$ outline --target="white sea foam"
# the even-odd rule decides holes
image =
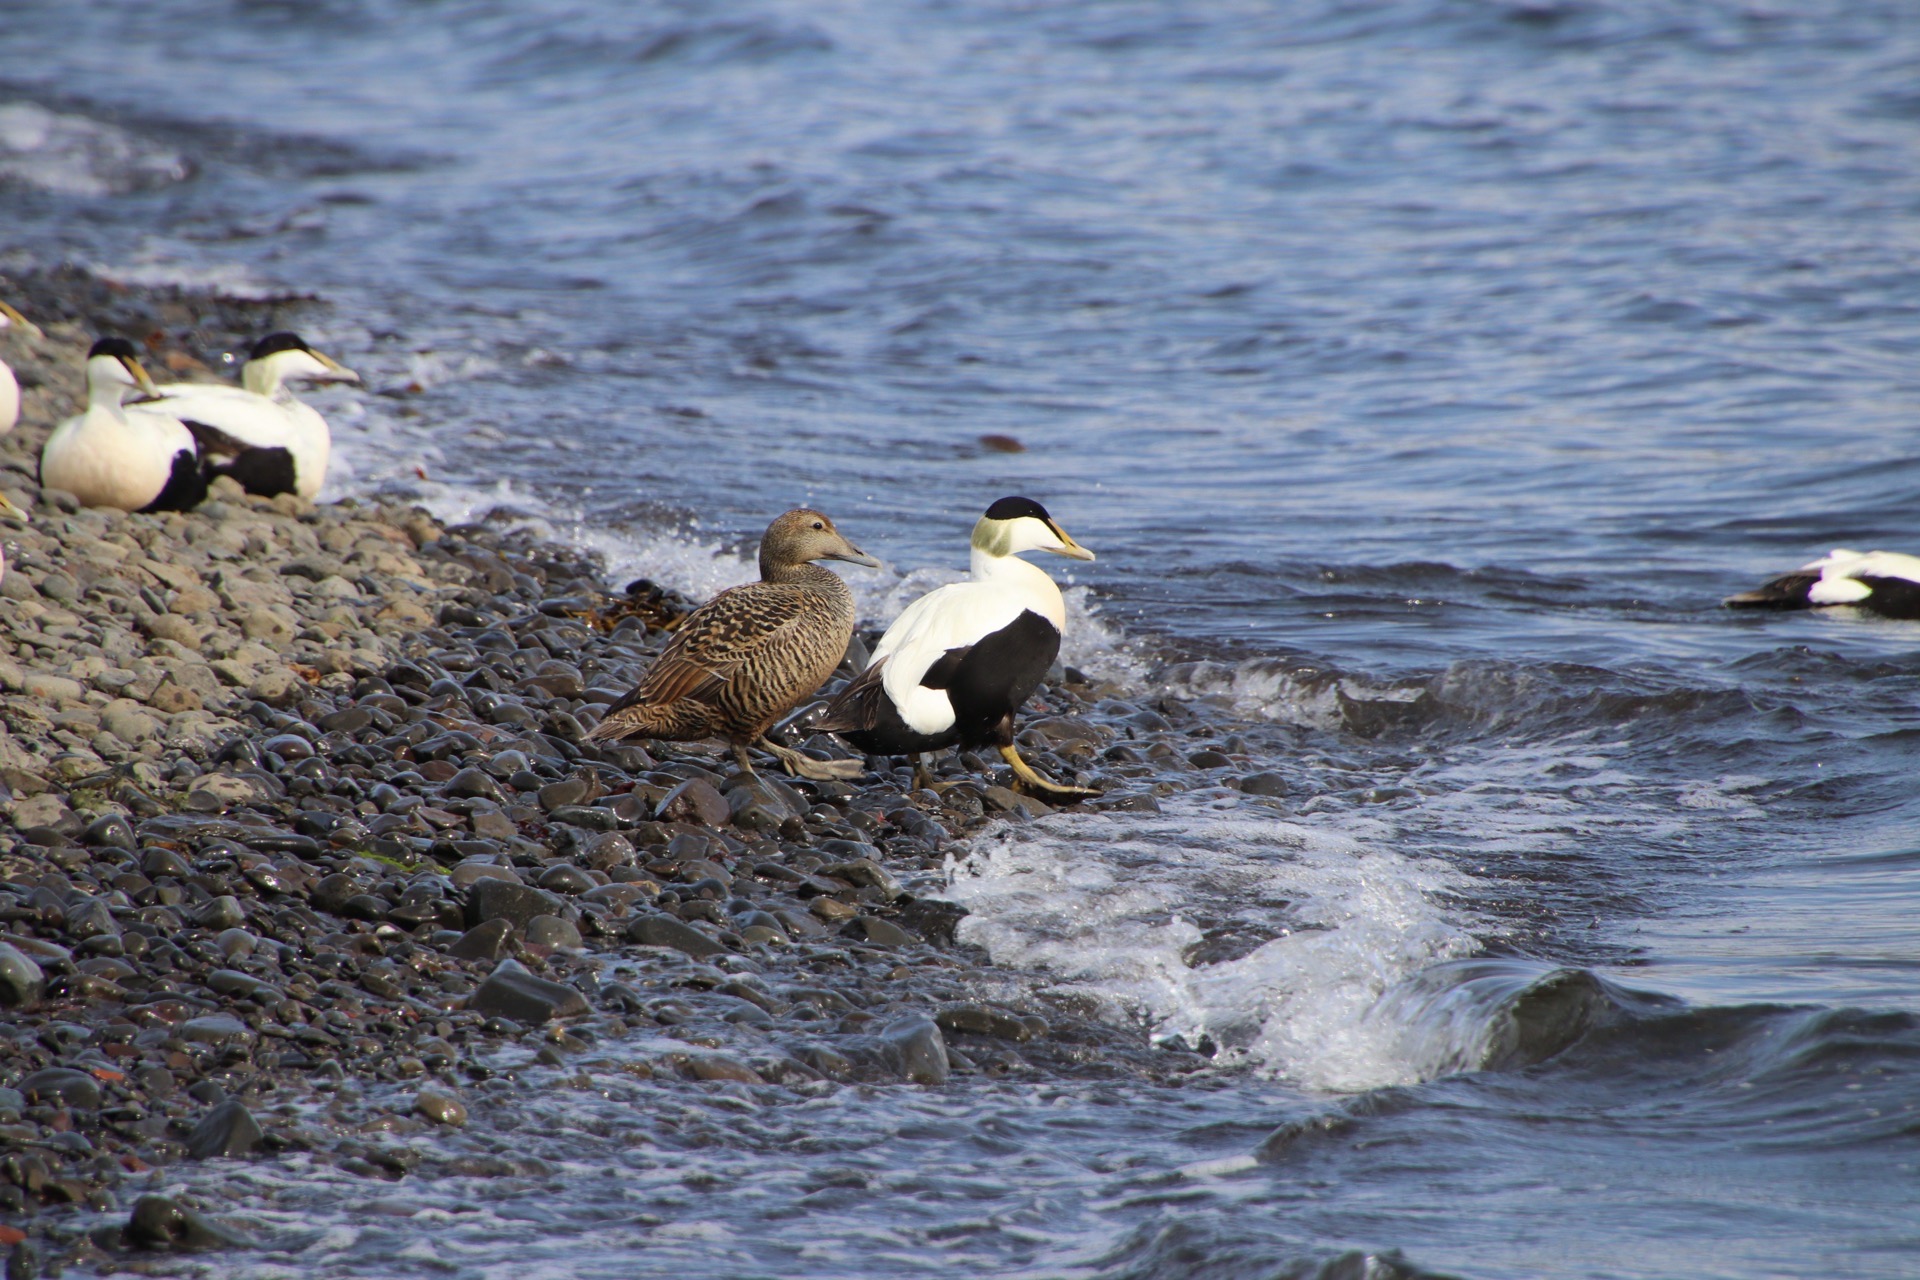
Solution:
[[[124,129],[83,115],[53,111],[32,102],[0,103],[0,180],[66,196],[99,197],[181,182],[191,175],[191,165],[177,152],[139,138]]]
[[[1066,815],[990,833],[952,864],[948,896],[970,909],[960,937],[987,949],[996,963],[1046,971],[1066,989],[1097,998],[1117,1014],[1146,1017],[1156,1036],[1209,1041],[1269,1072],[1313,1089],[1358,1090],[1420,1079],[1429,1064],[1396,1021],[1370,1016],[1382,996],[1425,968],[1476,951],[1475,937],[1439,902],[1439,894],[1464,892],[1475,882],[1436,859],[1411,859],[1392,851],[1393,828],[1377,819],[1347,819],[1339,830],[1287,820],[1235,795],[1172,800],[1161,814]],[[1185,956],[1204,936],[1195,915],[1276,936],[1236,959],[1194,967]]]

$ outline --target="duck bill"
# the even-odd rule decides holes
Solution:
[[[9,518],[22,521],[28,521],[28,514],[22,510],[6,497],[4,493],[0,493],[0,517]]]
[[[322,353],[309,349],[310,353],[326,368],[327,374],[323,381],[345,383],[359,383],[363,380],[357,373]]]
[[[0,317],[4,317],[11,326],[21,329],[25,334],[37,338],[45,336],[43,331],[12,306],[4,302],[0,302]]]
[[[1097,558],[1092,551],[1080,545],[1056,523],[1048,520],[1048,526],[1059,539],[1062,545],[1045,549],[1054,553],[1068,558],[1090,562]]]
[[[881,562],[876,558],[866,554],[842,538],[844,549],[830,553],[829,558],[872,568],[881,568]]]
[[[152,400],[160,398],[160,391],[147,372],[137,359],[126,357],[121,362],[144,395]]]

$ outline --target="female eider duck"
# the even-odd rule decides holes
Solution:
[[[242,387],[205,383],[170,383],[158,387],[163,410],[177,416],[192,430],[212,473],[232,475],[250,493],[267,496],[290,491],[311,501],[324,483],[330,455],[330,429],[321,413],[294,397],[289,382],[359,382],[359,376],[290,332],[279,332],[258,340],[241,370]]]
[[[855,620],[854,597],[838,575],[810,561],[832,559],[878,568],[878,561],[857,549],[821,512],[799,508],[774,519],[760,542],[760,581],[728,589],[685,618],[637,687],[610,707],[604,718],[584,736],[587,741],[639,738],[686,741],[718,737],[728,739],[743,773],[754,774],[746,747],[757,744],[773,753],[792,774],[821,780],[857,776],[862,765],[853,761],[818,762],[765,737],[771,726],[824,682],[845,657]]]
[[[1896,552],[1877,551],[1864,553],[1838,548],[1826,556],[1754,589],[1725,598],[1728,607],[1783,610],[1852,605],[1895,619],[1920,620],[1920,557]]]
[[[20,390],[17,379],[5,361],[0,359],[0,436],[9,433],[17,423],[20,406]],[[27,335],[35,337],[42,336],[41,331],[13,307],[0,301],[0,330],[14,328]]]
[[[156,390],[127,339],[107,338],[93,344],[87,359],[88,405],[86,411],[59,424],[42,449],[40,469],[42,485],[71,492],[85,505],[136,511],[188,510],[206,498],[207,482],[193,435],[177,418],[144,406],[125,406],[128,393],[137,390],[150,395]]]
[[[1036,689],[1059,653],[1066,612],[1059,588],[1047,573],[1017,557],[1034,549],[1089,562],[1096,556],[1073,540],[1036,501],[1010,496],[994,503],[976,523],[971,538],[971,581],[942,586],[911,603],[883,634],[866,669],[835,698],[816,728],[835,733],[870,755],[922,754],[953,745],[966,750],[993,744],[1021,782],[1039,793],[1058,798],[1082,798],[1098,792],[1051,783],[1025,762],[1014,744],[1014,715]],[[915,776],[927,777],[923,760]]]

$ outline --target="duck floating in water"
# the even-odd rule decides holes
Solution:
[[[176,418],[148,407],[124,405],[127,395],[136,390],[150,396],[157,390],[127,339],[107,338],[95,342],[87,358],[88,409],[61,423],[47,439],[41,454],[41,484],[72,493],[86,506],[115,507],[130,511],[188,510],[205,499],[208,483],[192,433]]]
[[[1920,620],[1920,557],[1896,552],[1876,551],[1863,553],[1846,549],[1836,549],[1824,557],[1750,591],[1725,598],[1725,605],[1736,608],[1791,610],[1844,605],[1857,606],[1895,619]]]
[[[154,406],[181,419],[194,434],[202,456],[212,475],[229,474],[250,493],[267,496],[290,491],[311,501],[324,483],[330,456],[330,429],[322,414],[293,396],[291,382],[358,382],[360,376],[287,331],[260,338],[241,370],[242,387],[205,383],[170,383],[157,388],[162,403]]]
[[[836,734],[871,755],[921,754],[951,746],[969,750],[993,744],[1019,780],[1038,793],[1058,799],[1079,799],[1099,793],[1046,780],[1021,757],[1014,743],[1014,716],[1042,681],[1058,654],[1065,625],[1065,603],[1050,575],[1017,557],[1023,552],[1038,550],[1089,562],[1095,554],[1076,543],[1037,501],[1011,496],[994,503],[976,523],[971,537],[971,581],[942,586],[912,602],[883,634],[866,669],[835,697],[817,728]],[[923,782],[927,776],[923,759],[915,771]]]
[[[729,741],[743,773],[754,774],[746,747],[756,744],[773,753],[791,773],[817,779],[856,777],[862,766],[854,761],[819,762],[765,737],[772,725],[823,683],[845,657],[855,620],[853,596],[838,575],[810,562],[829,558],[877,568],[879,564],[840,534],[825,514],[799,508],[774,519],[759,543],[760,580],[726,590],[685,618],[637,687],[616,703],[586,736],[588,742],[641,738],[684,741],[720,737]]]
[[[17,423],[20,406],[20,389],[16,377],[4,360],[0,360],[0,436],[9,433]],[[14,328],[33,337],[41,337],[41,331],[16,309],[4,302],[0,302],[0,330]]]

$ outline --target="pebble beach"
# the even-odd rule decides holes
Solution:
[[[912,1090],[967,1073],[1184,1077],[1207,1059],[1091,1017],[1095,1010],[1031,994],[953,939],[963,908],[932,898],[956,840],[992,821],[1026,822],[1049,811],[968,761],[946,760],[950,788],[912,791],[907,768],[849,783],[737,777],[717,748],[581,744],[582,733],[633,683],[690,603],[646,581],[613,585],[590,554],[490,524],[447,527],[405,503],[250,498],[229,481],[187,515],[88,510],[35,482],[37,449],[55,422],[77,409],[88,331],[73,321],[109,302],[120,325],[149,333],[153,363],[190,377],[204,367],[191,352],[285,315],[176,292],[103,294],[100,283],[74,272],[12,283],[47,333],[0,338],[27,391],[21,426],[0,442],[0,487],[29,517],[0,528],[8,559],[0,630],[0,1059],[0,1206],[12,1280],[75,1265],[140,1269],[151,1253],[272,1247],[272,1240],[190,1185],[196,1161],[303,1157],[373,1181],[539,1174],[488,1118],[519,1090],[515,1061],[692,1090],[809,1091],[851,1082]],[[1172,739],[1178,707],[1142,708],[1059,668],[1031,706],[1023,744],[1043,770],[1108,788],[1097,807],[1151,811],[1156,805],[1150,766],[1147,751],[1110,746],[1134,721]],[[641,1027],[668,1046],[638,1057],[605,1048]],[[1167,742],[1136,745],[1191,768]],[[818,736],[805,745],[844,758],[846,749]]]

